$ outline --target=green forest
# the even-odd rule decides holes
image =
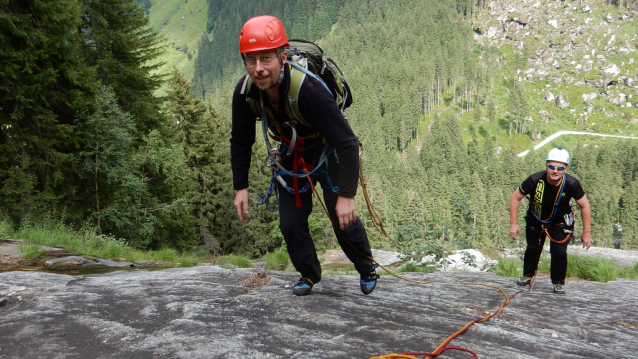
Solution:
[[[290,37],[316,41],[340,66],[354,94],[354,105],[346,111],[350,124],[363,143],[362,164],[370,199],[390,236],[414,247],[440,246],[446,249],[512,247],[508,234],[510,193],[529,175],[543,169],[546,152],[552,147],[567,147],[574,161],[567,172],[580,180],[591,204],[594,245],[638,250],[638,140],[563,136],[539,150],[521,157],[517,154],[534,146],[533,133],[549,135],[557,130],[636,131],[638,127],[610,122],[602,116],[585,125],[569,120],[569,110],[545,109],[558,120],[528,122],[544,109],[534,99],[532,86],[514,79],[533,56],[528,50],[516,51],[474,44],[471,21],[487,10],[485,0],[369,0],[323,1],[297,0],[208,1],[207,24],[193,58],[195,73],[190,79],[175,69],[169,76],[158,73],[165,52],[170,50],[169,42],[149,23],[148,14],[159,1],[109,0],[0,0],[0,131],[0,216],[17,226],[59,221],[74,229],[114,236],[139,249],[175,248],[182,251],[204,243],[215,254],[234,253],[257,257],[282,247],[277,215],[257,206],[257,198],[267,191],[270,170],[264,166],[265,146],[257,140],[251,172],[251,221],[242,223],[237,219],[230,167],[230,97],[236,83],[244,73],[236,42],[243,22],[256,15],[270,14],[281,18]],[[316,207],[310,223],[318,249],[339,248],[322,208]],[[373,248],[392,249],[394,244],[375,230],[360,190],[357,196],[357,212],[367,226]],[[601,11],[623,12],[622,7],[600,3]],[[599,103],[599,112],[618,111]],[[629,117],[634,109],[623,108]]]

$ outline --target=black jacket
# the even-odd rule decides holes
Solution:
[[[298,107],[304,119],[310,124],[311,128],[299,124],[296,126],[299,136],[308,136],[317,132],[329,145],[335,149],[338,156],[339,166],[339,196],[351,198],[356,195],[359,169],[358,140],[329,91],[317,80],[307,75],[300,88],[298,99]],[[238,83],[233,94],[231,144],[231,165],[233,173],[233,184],[235,191],[249,187],[248,176],[251,161],[252,147],[256,138],[256,117],[246,100],[247,97],[259,100],[259,90],[256,86],[252,86],[248,94],[241,94],[244,77]],[[278,108],[282,109],[279,113],[272,111],[276,117],[275,121],[282,122],[288,121],[288,116],[285,112],[287,95],[290,84],[290,76],[289,67],[285,66],[283,82],[279,89],[279,101]],[[314,165],[322,146],[308,146],[304,159],[309,163]],[[261,124],[259,124],[259,139],[263,138]],[[284,133],[289,139],[290,133]]]

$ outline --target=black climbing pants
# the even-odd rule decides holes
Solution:
[[[524,262],[523,275],[529,277],[533,277],[537,271],[538,262],[546,240],[546,235],[542,230],[542,224],[536,220],[527,220],[526,229],[526,236],[527,246],[524,256]],[[567,267],[567,249],[570,239],[560,243],[550,241],[549,246],[551,258],[550,273],[552,283],[557,283],[564,284]],[[564,227],[557,225],[549,225],[547,229],[551,238],[558,241],[562,241],[570,233],[565,233],[564,229],[574,230],[572,228]]]
[[[289,192],[278,183],[280,205],[279,209],[280,215],[280,229],[284,237],[292,263],[297,271],[304,277],[308,277],[315,283],[321,280],[321,267],[316,252],[314,244],[309,231],[308,218],[313,208],[312,193],[311,189],[298,195],[302,206],[297,208],[295,194]],[[329,189],[323,188],[323,199],[332,220],[337,227],[335,234],[342,249],[361,276],[368,275],[375,269],[374,262],[365,256],[372,258],[370,244],[364,227],[359,218],[347,230],[339,230],[339,221],[335,210],[338,194]],[[299,189],[304,187],[309,179],[299,177],[298,182]],[[282,176],[289,187],[293,188],[293,181],[291,176]],[[334,186],[338,186],[338,178],[331,173],[331,178]],[[321,184],[326,186],[326,179],[318,178]]]

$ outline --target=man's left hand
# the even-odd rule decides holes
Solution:
[[[357,217],[354,198],[348,198],[339,196],[337,200],[336,207],[336,213],[339,220],[339,226],[341,230],[345,230],[349,227],[356,221]]]

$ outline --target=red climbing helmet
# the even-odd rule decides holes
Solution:
[[[242,28],[239,38],[239,47],[240,53],[274,49],[284,46],[289,46],[288,41],[283,24],[280,20],[273,16],[266,15],[252,18],[247,21]]]

